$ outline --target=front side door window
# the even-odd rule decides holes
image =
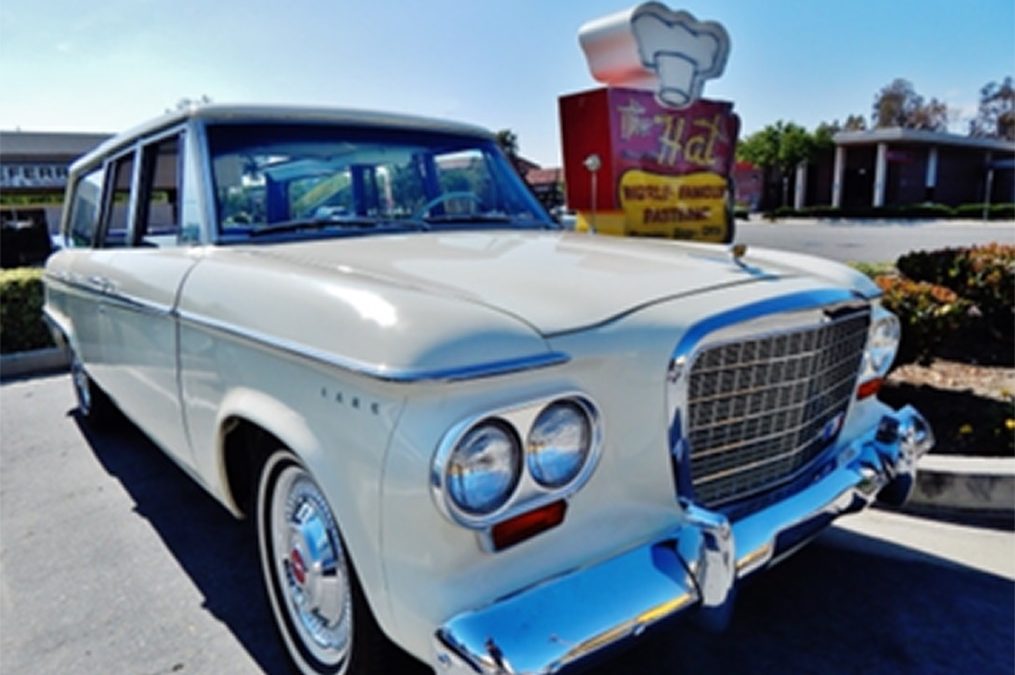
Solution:
[[[181,162],[182,133],[150,143],[142,149],[142,168],[139,199],[139,208],[135,225],[134,241],[136,245],[146,247],[178,246],[180,240],[182,171]]]

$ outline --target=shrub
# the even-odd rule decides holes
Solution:
[[[967,219],[983,219],[984,215],[985,204],[981,203],[967,203],[954,207],[954,214],[956,218]],[[987,207],[989,216],[990,211],[990,207]]]
[[[876,279],[878,276],[889,275],[893,275],[895,271],[895,267],[893,263],[887,262],[872,263],[868,262],[857,261],[848,263],[851,267],[872,279]]]
[[[951,207],[941,204],[926,202],[928,203],[915,204],[895,207],[895,216],[901,218],[950,218],[954,216],[954,211]]]
[[[896,364],[916,360],[927,362],[943,340],[963,327],[970,310],[970,303],[948,288],[925,282],[918,282],[896,276],[879,276],[874,280],[883,292],[882,302],[884,306],[898,316],[902,326],[902,337]]]
[[[992,220],[1015,220],[1015,203],[1002,203],[1000,204],[995,204],[991,206],[989,217]]]
[[[887,207],[883,206],[879,207],[867,206],[853,206],[843,208],[841,212],[843,216],[848,218],[873,219],[880,219],[898,217],[894,207]]]
[[[896,261],[896,266],[900,273],[912,280],[932,283],[940,285],[949,285],[946,281],[954,274],[958,274],[954,264],[961,250],[962,249],[948,248],[930,251],[914,251],[903,255]]]
[[[976,305],[978,310],[991,330],[1004,336],[1010,336],[1015,328],[1015,246],[1005,244],[993,243],[982,246],[914,252],[900,257],[896,264],[899,271],[912,280],[945,286]]]
[[[740,220],[749,220],[749,210],[745,207],[739,207],[739,206],[735,208],[734,215],[735,219]]]
[[[1015,330],[1015,246],[995,243],[966,249],[956,260],[958,271],[949,287],[976,304],[990,327],[1005,336],[1010,336]]]
[[[49,330],[43,322],[41,313],[44,295],[42,283],[43,270],[39,268],[19,268],[0,271],[0,352],[5,353],[41,348],[53,345]]]
[[[841,215],[841,210],[829,205],[814,205],[806,207],[802,210],[803,213],[811,217],[819,218],[838,217]]]

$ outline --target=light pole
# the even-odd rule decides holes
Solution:
[[[596,233],[597,185],[597,173],[603,164],[598,154],[593,153],[586,157],[583,163],[590,174],[591,206],[592,216],[591,214],[590,233]]]

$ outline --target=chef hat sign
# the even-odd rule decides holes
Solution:
[[[579,30],[579,42],[586,56],[592,76],[607,85],[654,89],[659,100],[666,105],[678,108],[687,106],[700,98],[705,80],[720,77],[729,56],[730,42],[727,32],[719,23],[712,21],[699,21],[687,11],[673,11],[659,2],[648,2],[612,15],[588,22]]]
[[[700,21],[686,11],[674,11],[659,2],[646,2],[623,11],[588,22],[579,29],[579,41],[593,77],[605,86],[558,97],[563,162],[568,204],[577,212],[576,230],[612,235],[666,237],[712,242],[731,242],[734,234],[732,173],[740,121],[731,103],[702,97],[705,82],[724,73],[731,43],[725,28],[713,21]]]

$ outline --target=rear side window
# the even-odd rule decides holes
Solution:
[[[104,168],[100,167],[88,173],[79,179],[75,188],[71,209],[69,231],[67,239],[68,245],[72,247],[89,247],[93,245],[96,227],[99,219],[104,175]]]

